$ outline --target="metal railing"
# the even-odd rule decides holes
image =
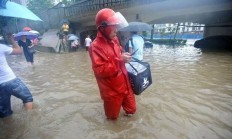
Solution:
[[[109,8],[120,9],[133,6],[140,5],[148,4],[156,2],[164,1],[166,0],[86,0],[78,3],[64,8],[65,15],[66,17],[71,16],[82,17],[91,14],[95,14],[95,12],[103,8],[107,7]]]

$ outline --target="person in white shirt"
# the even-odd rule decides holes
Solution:
[[[85,44],[86,50],[87,52],[89,48],[91,43],[92,43],[92,40],[91,40],[89,35],[87,35],[87,37],[85,39]]]
[[[129,53],[134,53],[132,56],[132,57],[137,59],[139,60],[143,60],[143,53],[144,41],[143,37],[137,34],[137,32],[131,32],[132,37],[131,38],[129,41]]]
[[[17,55],[22,54],[21,48],[20,47],[14,40],[13,36],[11,35],[9,36],[8,37],[10,42],[13,46],[14,47],[10,47],[4,44],[0,44],[0,91],[0,118],[3,118],[11,115],[13,112],[11,108],[11,103],[10,99],[11,95],[12,95],[20,99],[21,99],[24,104],[24,107],[29,110],[30,109],[32,109],[32,106],[33,98],[30,91],[29,90],[23,82],[18,78],[16,76],[13,71],[9,66],[6,59],[6,55]]]

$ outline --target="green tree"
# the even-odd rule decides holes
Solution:
[[[81,0],[62,0],[62,1],[65,5],[69,5],[74,4],[80,1],[83,1]]]
[[[41,11],[45,10],[53,6],[54,4],[53,5],[53,0],[29,0],[29,1],[28,5],[27,5],[29,9],[36,13],[40,12]]]

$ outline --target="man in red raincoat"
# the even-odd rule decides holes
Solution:
[[[99,11],[96,16],[96,25],[98,30],[96,39],[92,42],[90,47],[89,52],[92,62],[92,66],[99,88],[101,96],[104,102],[104,106],[105,114],[107,118],[113,120],[117,119],[120,112],[122,106],[127,116],[134,114],[136,110],[136,106],[135,97],[133,93],[125,66],[125,62],[129,62],[131,59],[130,53],[122,53],[122,48],[119,43],[118,39],[116,35],[118,27],[127,23],[123,16],[118,12],[116,13],[111,9],[106,8]]]

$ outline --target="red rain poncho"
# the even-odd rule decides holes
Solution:
[[[118,38],[116,36],[113,40],[109,40],[104,37],[101,32],[98,32],[97,36],[93,43],[92,43],[90,47],[89,52],[92,62],[92,67],[98,84],[101,96],[101,97],[104,101],[104,107],[107,118],[112,119],[117,119],[121,106],[122,106],[126,113],[131,114],[135,113],[136,109],[135,97],[134,95],[129,81],[127,72],[122,58],[121,57],[121,52],[122,48],[119,44]]]

